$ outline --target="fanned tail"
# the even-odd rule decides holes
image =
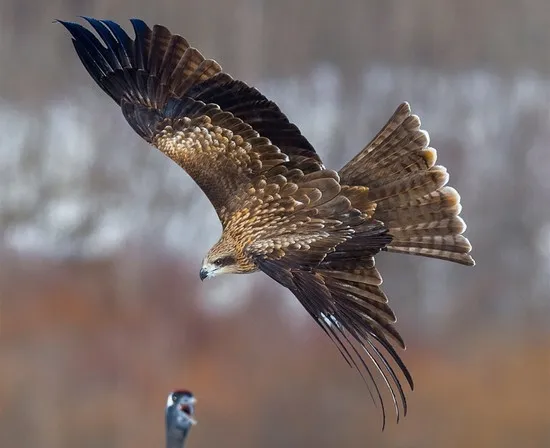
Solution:
[[[429,138],[428,133],[420,129],[421,123],[418,116],[411,114],[409,103],[402,103],[388,122],[378,134],[362,151],[340,170],[341,182],[346,185],[367,186],[369,190],[369,199],[376,204],[374,218],[383,222],[394,240],[384,249],[393,252],[405,253],[447,260],[465,265],[475,265],[474,259],[470,255],[471,245],[466,237],[462,235],[466,228],[465,222],[459,215],[461,211],[460,196],[454,188],[446,186],[449,176],[445,167],[436,165],[437,154],[435,149],[429,147]]]

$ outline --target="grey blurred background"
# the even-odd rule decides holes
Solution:
[[[550,35],[550,4],[545,0],[418,0],[188,1],[56,0],[45,2],[1,0],[0,15],[0,447],[142,447],[163,445],[163,405],[172,388],[189,387],[198,397],[198,426],[192,429],[188,446],[443,447],[550,447]],[[459,190],[477,265],[474,269],[413,257],[381,253],[378,264],[409,349],[403,355],[416,380],[408,418],[380,433],[380,418],[359,378],[288,292],[260,274],[222,278],[201,284],[198,275],[201,260],[221,230],[212,207],[190,178],[159,152],[148,147],[127,125],[118,108],[93,82],[79,62],[66,31],[52,19],[75,20],[78,14],[113,19],[130,31],[129,17],[138,17],[181,34],[230,73],[261,89],[298,125],[330,167],[339,168],[371,139],[402,100],[410,102],[451,174],[450,184]]]

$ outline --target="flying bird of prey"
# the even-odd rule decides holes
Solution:
[[[79,24],[62,21],[84,66],[95,81],[120,107],[130,126],[145,140],[181,166],[196,182],[214,206],[223,228],[221,237],[204,258],[200,272],[201,280],[225,273],[247,273],[262,271],[290,290],[336,345],[344,358],[374,385],[370,395],[381,405],[383,422],[386,416],[383,397],[372,368],[379,370],[378,380],[386,385],[399,421],[400,409],[406,414],[407,404],[400,374],[413,389],[413,378],[394,347],[406,347],[394,325],[396,318],[381,287],[382,279],[375,265],[374,256],[381,251],[420,255],[474,266],[469,242],[462,234],[467,226],[460,217],[460,198],[456,190],[446,185],[449,177],[445,167],[436,165],[436,150],[428,146],[429,138],[407,103],[401,104],[387,123],[368,145],[339,171],[326,168],[310,143],[275,104],[255,89],[225,73],[216,61],[207,59],[184,38],[159,25],[150,28],[141,20],[131,19],[135,35],[134,40],[114,21],[85,18],[96,34]]]

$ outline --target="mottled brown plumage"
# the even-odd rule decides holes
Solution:
[[[468,241],[462,234],[466,227],[460,216],[460,198],[455,189],[446,186],[448,175],[444,167],[435,165],[436,151],[429,147],[428,134],[420,129],[420,119],[411,113],[408,103],[403,103],[376,137],[354,158],[338,172],[325,168],[312,146],[276,105],[255,89],[225,73],[215,61],[206,59],[181,36],[173,35],[164,27],[155,25],[151,31],[143,21],[132,19],[135,35],[133,40],[115,22],[86,19],[102,40],[77,23],[61,22],[71,33],[76,51],[87,70],[100,87],[119,104],[126,119],[138,134],[181,166],[196,182],[212,203],[223,226],[222,236],[203,260],[201,278],[227,273],[244,273],[261,270],[292,291],[311,315],[335,343],[346,360],[374,383],[374,399],[381,403],[385,422],[384,400],[367,359],[375,365],[391,396],[398,418],[401,406],[406,414],[407,404],[396,366],[412,388],[412,377],[392,344],[404,348],[405,344],[394,326],[396,319],[380,286],[383,281],[375,266],[374,256],[382,250],[420,255],[473,265]]]

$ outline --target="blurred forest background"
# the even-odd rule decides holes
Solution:
[[[192,429],[188,446],[271,447],[550,447],[550,3],[546,0],[306,0],[150,1],[96,0],[0,1],[0,447],[135,448],[163,445],[163,408],[168,391],[184,386],[198,395],[198,426]],[[188,176],[159,152],[149,148],[127,125],[118,108],[93,82],[79,62],[66,31],[52,19],[75,20],[78,14],[113,19],[130,31],[129,17],[142,17],[150,26],[160,22],[218,61],[228,72],[262,89],[302,129],[329,166],[339,168],[372,138],[402,100],[410,101],[461,196],[476,268],[383,253],[378,262],[408,350],[403,356],[416,379],[407,419],[380,432],[380,417],[358,375],[348,368],[328,339],[288,292],[261,274],[228,277],[201,283],[198,274],[202,258],[221,230],[212,207]]]

